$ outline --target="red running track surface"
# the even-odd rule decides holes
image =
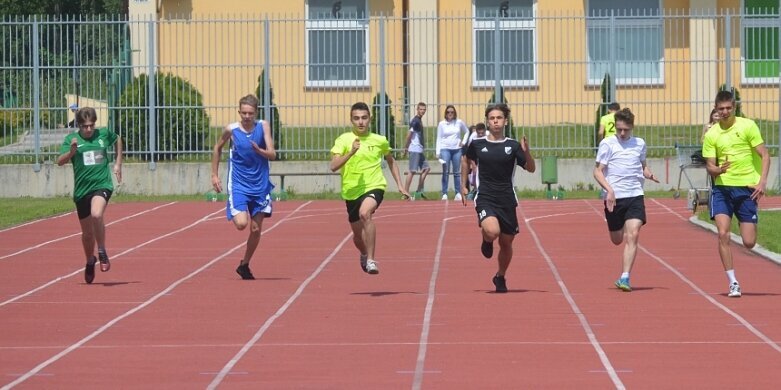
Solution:
[[[0,386],[4,388],[247,388],[429,389],[480,388],[777,388],[781,366],[781,313],[777,310],[781,286],[781,267],[734,244],[735,266],[745,294],[739,299],[726,298],[727,282],[719,260],[714,234],[690,223],[684,200],[647,199],[648,224],[641,230],[639,254],[632,274],[633,292],[623,293],[611,285],[620,272],[621,248],[610,244],[599,200],[522,201],[517,211],[522,227],[514,243],[514,259],[507,275],[509,294],[495,294],[491,280],[497,264],[479,254],[480,237],[474,209],[454,202],[384,202],[376,214],[380,275],[371,276],[361,272],[342,201],[275,202],[273,218],[264,220],[262,242],[251,263],[257,281],[241,281],[234,270],[243,253],[247,231],[239,232],[225,218],[221,203],[112,204],[106,212],[108,247],[113,266],[109,273],[98,273],[93,285],[83,283],[83,262],[77,218],[71,214],[0,231]],[[762,207],[780,207],[781,198],[768,198]]]

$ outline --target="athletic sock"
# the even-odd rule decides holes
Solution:
[[[725,271],[729,280],[729,282],[730,284],[735,283],[737,283],[737,280],[735,276],[735,271],[734,269],[730,269],[730,270]]]
[[[620,277],[622,279],[629,279],[629,274],[630,276],[629,272],[623,272]]]

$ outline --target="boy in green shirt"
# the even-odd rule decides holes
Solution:
[[[94,281],[96,261],[100,261],[102,273],[110,270],[110,264],[105,247],[105,229],[103,215],[114,188],[109,162],[108,150],[113,144],[116,155],[113,170],[119,184],[121,181],[122,149],[122,139],[110,129],[95,129],[97,118],[95,110],[89,106],[78,110],[75,117],[79,130],[66,136],[61,146],[61,154],[56,161],[60,167],[70,161],[73,165],[74,177],[74,191],[73,196],[82,232],[82,243],[87,261],[84,275],[86,283],[90,284]],[[98,257],[93,256],[96,242],[98,249]]]
[[[730,244],[730,227],[733,214],[737,217],[743,244],[746,248],[753,248],[756,243],[757,225],[757,203],[765,193],[770,163],[769,154],[756,123],[750,119],[736,117],[734,112],[735,104],[734,95],[729,91],[721,91],[716,95],[715,106],[720,118],[719,122],[710,128],[704,135],[702,153],[706,161],[706,170],[715,179],[710,201],[710,218],[714,220],[718,230],[718,249],[721,260],[729,281],[728,297],[741,297],[741,289],[735,275]]]
[[[341,195],[346,202],[349,223],[353,232],[353,241],[360,254],[360,263],[363,271],[372,274],[378,274],[379,270],[374,259],[376,231],[372,218],[373,214],[382,202],[387,183],[382,170],[381,162],[383,158],[387,161],[391,173],[399,190],[405,198],[409,198],[409,194],[401,182],[398,168],[392,155],[388,140],[383,136],[369,132],[370,112],[367,103],[359,102],[352,105],[350,114],[353,130],[338,136],[331,150],[332,158],[330,165],[331,172],[335,172],[341,169],[341,180],[342,184]]]
[[[620,110],[620,105],[614,101],[607,106],[608,110],[608,114],[604,115],[600,118],[600,125],[599,130],[598,137],[600,141],[603,139],[616,134],[615,123],[615,113]]]

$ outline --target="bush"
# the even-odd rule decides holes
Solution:
[[[396,148],[395,139],[395,119],[392,112],[391,105],[391,101],[385,93],[385,125],[386,133],[385,135],[389,142],[391,149]],[[381,107],[379,92],[373,97],[371,112],[372,117],[371,130],[381,135],[380,111]]]
[[[156,146],[153,156],[149,148],[148,88],[148,75],[141,75],[133,80],[122,93],[118,102],[117,131],[122,136],[128,153],[139,153],[139,157],[143,159],[166,160],[174,158],[179,152],[206,151],[211,147],[208,140],[209,118],[203,106],[203,97],[190,83],[179,77],[168,74],[159,74],[156,78],[156,104],[154,108],[156,116]]]
[[[269,104],[271,108],[271,119],[265,118],[265,111],[263,108],[265,104],[264,84],[265,70],[261,72],[258,78],[258,85],[256,89],[256,97],[259,99],[260,105],[258,109],[258,114],[257,119],[267,120],[270,124],[272,128],[272,135],[274,142],[274,147],[277,151],[276,160],[283,160],[283,154],[279,152],[281,141],[281,122],[278,109],[274,102],[274,97],[273,88],[269,80],[269,93],[270,99]]]

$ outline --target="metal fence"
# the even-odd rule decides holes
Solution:
[[[418,101],[426,101],[429,109],[424,119],[429,150],[433,150],[435,129],[447,104],[456,105],[459,117],[469,124],[482,121],[487,103],[505,99],[512,109],[513,136],[527,136],[538,154],[580,158],[594,154],[597,115],[613,100],[637,113],[636,135],[645,138],[653,155],[675,155],[674,144],[697,144],[719,88],[736,89],[742,113],[760,124],[766,144],[777,154],[780,130],[779,35],[781,20],[777,12],[704,14],[646,10],[625,10],[621,12],[594,12],[590,16],[525,12],[507,15],[415,15],[403,18],[378,15],[300,15],[235,19],[199,19],[133,20],[105,18],[63,19],[39,17],[0,20],[0,161],[40,163],[55,158],[73,115],[68,106],[93,106],[98,110],[99,124],[114,128],[126,141],[128,157],[153,163],[163,160],[206,160],[222,126],[235,121],[238,98],[252,92],[261,98],[260,115],[272,121],[278,149],[284,159],[326,159],[334,138],[350,128],[348,107],[356,101],[366,101],[374,108],[375,130],[389,137],[395,150],[403,148],[409,120]]]

